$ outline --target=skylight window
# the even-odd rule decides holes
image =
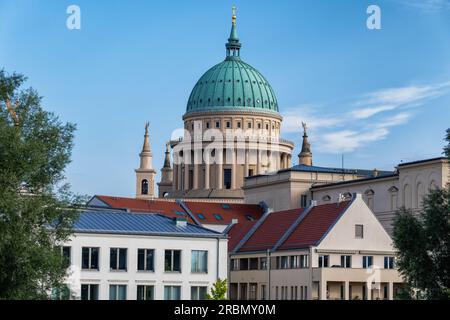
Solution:
[[[248,221],[253,221],[254,220],[253,216],[252,216],[248,214],[245,216]]]
[[[213,216],[217,219],[215,220],[219,220],[217,221],[223,220],[222,216],[219,214],[213,214]]]
[[[205,216],[201,213],[198,213],[197,215],[199,219],[204,220],[205,220]]]
[[[222,208],[225,209],[231,209],[231,206],[228,204],[222,204]]]
[[[176,214],[182,216],[186,215],[183,213],[185,212],[180,211],[176,211]]]

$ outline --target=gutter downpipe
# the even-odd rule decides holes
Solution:
[[[268,277],[268,300],[271,300],[271,252],[269,248],[267,251],[267,256],[266,254],[267,259]]]

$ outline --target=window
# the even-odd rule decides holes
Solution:
[[[300,255],[300,268],[308,268],[309,266],[308,255]]]
[[[231,169],[224,169],[224,181],[225,189],[231,189]]]
[[[384,256],[384,268],[387,269],[393,269],[395,268],[395,264],[394,257],[390,256],[386,256],[385,258]]]
[[[82,284],[81,287],[81,300],[98,300],[99,285],[97,284]]]
[[[249,262],[247,258],[242,258],[244,259],[239,259],[239,270],[248,270],[249,264]]]
[[[267,258],[265,257],[261,257],[259,260],[259,265],[260,263],[259,269],[262,270],[266,270],[267,268]]]
[[[82,269],[93,270],[99,270],[99,248],[97,247],[83,247],[82,250]]]
[[[71,264],[71,247],[69,246],[65,246],[63,247],[62,248],[62,254],[64,261],[66,267],[69,267]]]
[[[193,250],[191,252],[191,272],[196,273],[206,273],[208,272],[207,267],[208,261],[207,256],[208,258],[208,253],[207,251]]]
[[[198,213],[197,215],[199,219],[204,220],[205,220],[205,216],[201,213]]]
[[[356,225],[355,226],[355,238],[360,239],[362,239],[364,234],[363,229],[363,225],[358,224]]]
[[[154,286],[150,285],[138,285],[137,288],[137,300],[154,300]]]
[[[307,207],[307,195],[301,195],[300,204],[301,207],[303,208]]]
[[[261,300],[266,300],[266,285],[261,285]]]
[[[164,286],[164,299],[167,300],[181,300],[181,287],[179,286]]]
[[[293,269],[299,268],[300,266],[299,256],[290,256],[290,268]]]
[[[216,128],[220,128],[220,122],[218,121],[216,121],[216,126],[215,124]]]
[[[226,128],[231,128],[231,122],[227,121],[226,124]]]
[[[261,123],[258,123],[257,125],[258,129],[261,129]]]
[[[138,249],[138,268],[136,268],[140,271],[154,271],[154,249]]]
[[[213,214],[213,216],[214,216],[216,220],[221,221],[219,220],[223,220],[222,216],[219,214]]]
[[[252,270],[258,270],[258,258],[250,258],[249,261],[249,269]]]
[[[279,288],[280,287],[276,286],[276,300],[280,299],[279,298]]]
[[[363,256],[363,268],[370,268],[373,264],[373,256]]]
[[[239,270],[239,268],[238,259],[231,259],[230,263],[231,271],[235,271]]]
[[[206,300],[207,291],[207,287],[205,286],[192,286],[191,289],[191,300]]]
[[[142,179],[141,186],[141,194],[146,195],[148,194],[148,180],[144,179],[143,181]]]
[[[168,272],[181,272],[181,250],[165,250],[165,271]]]
[[[269,124],[266,124],[266,130],[269,130]]]
[[[346,268],[351,268],[351,256],[349,255],[341,255],[341,267]]]
[[[208,122],[206,122],[206,128],[209,129],[210,127],[210,123]]]
[[[252,128],[252,124],[253,123],[249,122],[248,121],[247,126],[249,129]]]
[[[109,300],[126,300],[126,289],[127,289],[126,285],[110,285],[109,290]]]
[[[237,128],[241,128],[241,122],[237,122]]]
[[[254,174],[254,169],[249,169],[249,173],[248,176],[253,176]]]
[[[121,270],[123,271],[127,269],[127,249],[123,248],[111,248],[110,251],[110,270]]]
[[[250,283],[249,286],[249,300],[256,300],[257,298],[257,283]]]
[[[282,256],[281,258],[281,262],[280,269],[287,269],[289,268],[288,257],[289,256]]]
[[[225,203],[220,206],[224,209],[231,209],[231,208],[230,204]]]
[[[318,262],[319,268],[325,267],[329,267],[329,255],[319,255],[319,259]]]

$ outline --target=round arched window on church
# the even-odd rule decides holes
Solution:
[[[148,194],[148,180],[144,179],[143,181],[142,179],[141,186],[141,194],[146,195]]]

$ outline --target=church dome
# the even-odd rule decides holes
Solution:
[[[194,87],[190,95],[187,105],[186,114],[197,112],[245,111],[272,113],[278,114],[278,106],[274,91],[263,75],[253,67],[241,60],[240,55],[241,44],[237,36],[236,29],[236,18],[233,13],[232,27],[230,36],[226,45],[226,49],[227,55],[225,60],[211,68],[202,75]]]

